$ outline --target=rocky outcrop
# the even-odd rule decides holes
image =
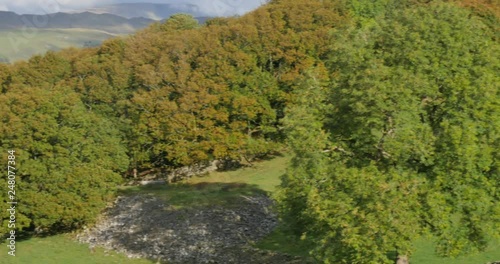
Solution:
[[[267,196],[241,197],[241,202],[233,208],[217,206],[202,208],[192,208],[176,209],[154,196],[142,195],[118,197],[113,207],[109,208],[99,223],[93,228],[84,231],[78,238],[81,242],[89,243],[91,248],[99,246],[125,253],[130,257],[145,258],[173,263],[294,263],[294,258],[270,252],[261,251],[250,246],[251,242],[257,241],[271,232],[277,226],[277,219],[275,213],[271,210],[272,202]]]

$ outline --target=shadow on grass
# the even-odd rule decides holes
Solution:
[[[70,233],[78,229],[78,228],[74,227],[70,227],[60,226],[56,224],[49,229],[42,231],[37,232],[33,226],[26,227],[22,230],[16,230],[15,237],[16,242],[28,241],[34,238],[46,238],[53,237],[59,235]],[[4,241],[11,236],[8,232],[4,237],[0,237],[1,240]]]
[[[261,189],[256,185],[252,184],[238,183],[201,182],[195,184],[183,183],[179,183],[167,185],[151,185],[130,187],[126,187],[119,190],[119,195],[127,195],[150,194],[162,199],[170,205],[181,208],[185,207],[190,208],[199,207],[203,207],[211,205],[230,206],[239,206],[243,196],[267,195],[267,192]]]
[[[297,256],[303,258],[304,263],[315,263],[313,259],[309,255],[309,251],[313,249],[313,242],[306,240],[302,240],[298,237],[282,223],[267,236],[262,239],[255,244],[255,247],[261,249],[285,253],[293,256]]]
[[[273,152],[266,154],[262,155],[251,158],[250,159],[244,158],[243,159],[238,161],[234,160],[228,160],[223,162],[224,164],[216,171],[221,172],[231,172],[240,170],[246,168],[251,168],[258,164],[263,162],[275,160],[277,158],[282,158],[287,156],[284,153],[280,152]]]

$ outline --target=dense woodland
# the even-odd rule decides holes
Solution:
[[[175,15],[162,24],[155,24],[128,37],[108,40],[99,47],[52,52],[10,65],[0,63],[0,148],[3,164],[7,164],[7,150],[16,149],[18,166],[18,229],[39,234],[74,230],[92,222],[114,195],[114,190],[136,171],[174,168],[218,159],[227,160],[255,159],[287,148],[296,155],[283,180],[277,199],[283,222],[304,239],[310,239],[315,246],[310,255],[323,263],[390,263],[388,251],[411,256],[412,240],[429,232],[439,237],[438,252],[450,256],[483,250],[491,237],[500,233],[500,47],[500,6],[496,0],[439,1],[404,0],[327,0],[319,1],[275,0],[243,17],[212,19],[201,25],[189,15]],[[1,177],[0,186],[7,186],[6,177]],[[5,220],[0,233],[8,232]],[[7,220],[8,212],[3,210],[0,216]],[[7,202],[6,191],[0,195]]]

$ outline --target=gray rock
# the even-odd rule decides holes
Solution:
[[[132,258],[145,258],[165,261],[170,263],[290,263],[294,261],[293,257],[252,248],[250,244],[261,239],[272,231],[278,223],[276,214],[270,209],[273,205],[272,200],[265,196],[242,197],[241,205],[236,208],[226,208],[219,206],[215,206],[203,208],[175,209],[156,197],[147,195],[136,195],[118,198],[113,206],[107,210],[102,220],[93,228],[84,230],[78,237],[79,241],[89,243],[91,247],[99,246],[121,252]]]

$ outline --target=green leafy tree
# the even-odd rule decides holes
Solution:
[[[437,251],[449,257],[485,249],[488,240],[500,231],[499,154],[500,145],[499,72],[500,64],[498,58],[499,46],[494,33],[482,20],[468,11],[451,4],[432,3],[424,7],[414,6],[391,10],[368,23],[363,23],[337,30],[334,36],[328,67],[332,74],[332,82],[322,104],[329,107],[323,115],[310,115],[308,123],[323,122],[320,130],[317,125],[303,135],[298,134],[297,129],[305,130],[305,123],[290,132],[291,138],[300,144],[292,146],[296,153],[296,159],[284,179],[279,199],[284,217],[299,216],[293,223],[297,232],[314,240],[316,245],[313,255],[324,263],[392,263],[388,253],[395,250],[403,259],[411,254],[411,242],[421,234],[430,232],[439,238]],[[315,139],[324,138],[325,133],[328,139],[320,145],[314,144]],[[291,120],[306,110],[292,110]],[[311,162],[312,156],[317,163]]]
[[[128,168],[128,158],[119,133],[109,121],[89,111],[81,101],[79,95],[67,88],[57,86],[49,90],[33,87],[14,89],[0,96],[1,113],[0,118],[2,120],[0,146],[3,164],[7,164],[5,153],[11,149],[16,151],[17,196],[19,204],[17,214],[19,221],[15,227],[19,230],[35,230],[39,232],[59,232],[76,228],[93,221],[112,196],[114,189],[121,180],[120,174]],[[2,215],[2,224],[1,233],[5,233],[7,225],[6,216]],[[2,192],[2,202],[7,200]]]
[[[0,64],[0,93],[5,93],[7,90],[7,88],[11,80],[11,67],[5,64]]]
[[[192,15],[186,14],[175,14],[168,18],[164,23],[159,26],[163,30],[173,31],[184,30],[194,29],[199,27],[199,23]]]

